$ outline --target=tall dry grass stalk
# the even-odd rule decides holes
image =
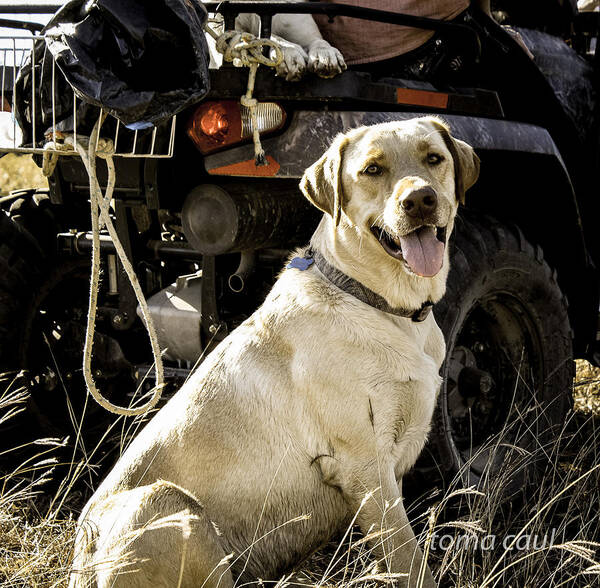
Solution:
[[[429,490],[406,507],[419,534],[421,545],[440,585],[464,588],[521,587],[580,587],[600,585],[600,444],[599,420],[572,412],[560,430],[526,451],[517,444],[543,421],[543,411],[535,405],[513,416],[503,433],[513,444],[491,439],[470,458],[480,463],[482,455],[494,466],[494,475],[483,475],[480,487],[463,488],[461,474],[446,487]],[[69,444],[63,439],[43,439],[16,449],[0,448],[4,471],[0,476],[0,586],[58,587],[67,586],[78,513],[89,493],[90,480],[94,481],[100,445],[115,443],[119,454],[142,423],[138,420],[124,422],[119,418],[112,422],[97,446],[78,450],[82,443]],[[372,544],[396,531],[391,529],[364,537],[352,524],[339,539],[314,554],[299,570],[278,581],[277,586],[371,586],[394,583],[399,577],[378,567],[372,556]],[[27,399],[27,393],[16,385],[17,378],[5,377],[0,384],[0,422],[17,418]],[[135,571],[135,561],[106,562],[128,573]],[[182,525],[182,566],[185,562],[185,547],[189,529]],[[152,521],[152,528],[172,524],[169,519]],[[222,564],[226,567],[236,558],[228,558]],[[74,431],[81,430],[81,423],[73,423]],[[298,513],[299,519],[310,513]]]

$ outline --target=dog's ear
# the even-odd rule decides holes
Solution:
[[[440,133],[445,144],[452,156],[454,164],[455,184],[455,191],[456,197],[460,204],[465,204],[465,193],[477,180],[479,176],[480,166],[480,160],[471,146],[460,140],[453,138],[450,134],[450,129],[439,120],[433,119],[431,121],[433,125]]]
[[[300,189],[309,201],[318,208],[332,217],[335,226],[339,225],[343,195],[341,172],[344,150],[348,142],[348,137],[341,134],[334,139],[332,144],[319,160],[306,170],[300,182]]]

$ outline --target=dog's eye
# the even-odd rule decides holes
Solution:
[[[382,168],[376,164],[370,164],[370,165],[366,167],[363,171],[364,174],[371,175],[380,175],[382,172]]]
[[[433,165],[437,165],[443,161],[444,157],[438,154],[434,153],[430,153],[429,155],[428,153],[427,160],[428,164]]]

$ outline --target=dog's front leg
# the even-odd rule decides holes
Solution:
[[[311,15],[293,15],[281,14],[275,16],[273,20],[273,34],[282,37],[288,41],[301,46],[307,55],[306,68],[321,77],[330,78],[342,73],[347,67],[341,52],[324,40],[316,24]]]
[[[374,554],[381,563],[385,571],[406,575],[400,577],[397,582],[397,586],[412,588],[433,588],[437,586],[420,550],[403,505],[400,488],[396,481],[392,466],[386,467],[382,464],[371,464],[355,470],[348,481],[347,487],[342,490],[353,511],[358,513],[356,521],[365,535],[375,533],[379,535],[371,543]],[[371,495],[365,500],[367,493]]]
[[[288,81],[299,81],[308,69],[321,77],[329,78],[341,73],[347,68],[342,54],[323,39],[318,28],[311,15],[305,14],[290,15],[286,14],[274,15],[272,23],[272,37],[279,42],[283,53],[283,60],[276,69],[277,76],[285,77]],[[236,30],[251,32],[257,37],[260,33],[260,20],[257,14],[241,13],[236,19]],[[234,38],[229,42],[232,49],[238,42],[239,38]],[[274,52],[270,55],[274,58]]]

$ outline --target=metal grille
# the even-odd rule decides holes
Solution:
[[[72,91],[72,131],[64,133],[57,127],[55,98],[57,76],[62,75],[52,59],[51,66],[51,79],[41,83],[51,85],[48,94],[52,95],[52,115],[48,128],[39,129],[36,114],[41,115],[40,82],[34,75],[36,62],[34,47],[39,43],[44,43],[42,36],[0,36],[1,84],[0,109],[0,152],[30,153],[59,152],[63,155],[77,155],[76,150],[55,149],[48,143],[61,144],[66,134],[72,135],[75,142],[85,136],[81,132],[81,124],[78,132],[78,108],[82,102]],[[102,138],[113,140],[115,157],[144,158],[168,158],[173,156],[176,122],[176,116],[159,127],[143,130],[130,130],[115,118],[109,116],[108,120],[112,120],[112,124],[105,123],[102,132]],[[19,73],[31,55],[32,62],[30,107],[31,111],[31,124],[28,130],[32,138],[27,145],[22,145],[22,132],[14,115],[16,111],[16,83]]]

